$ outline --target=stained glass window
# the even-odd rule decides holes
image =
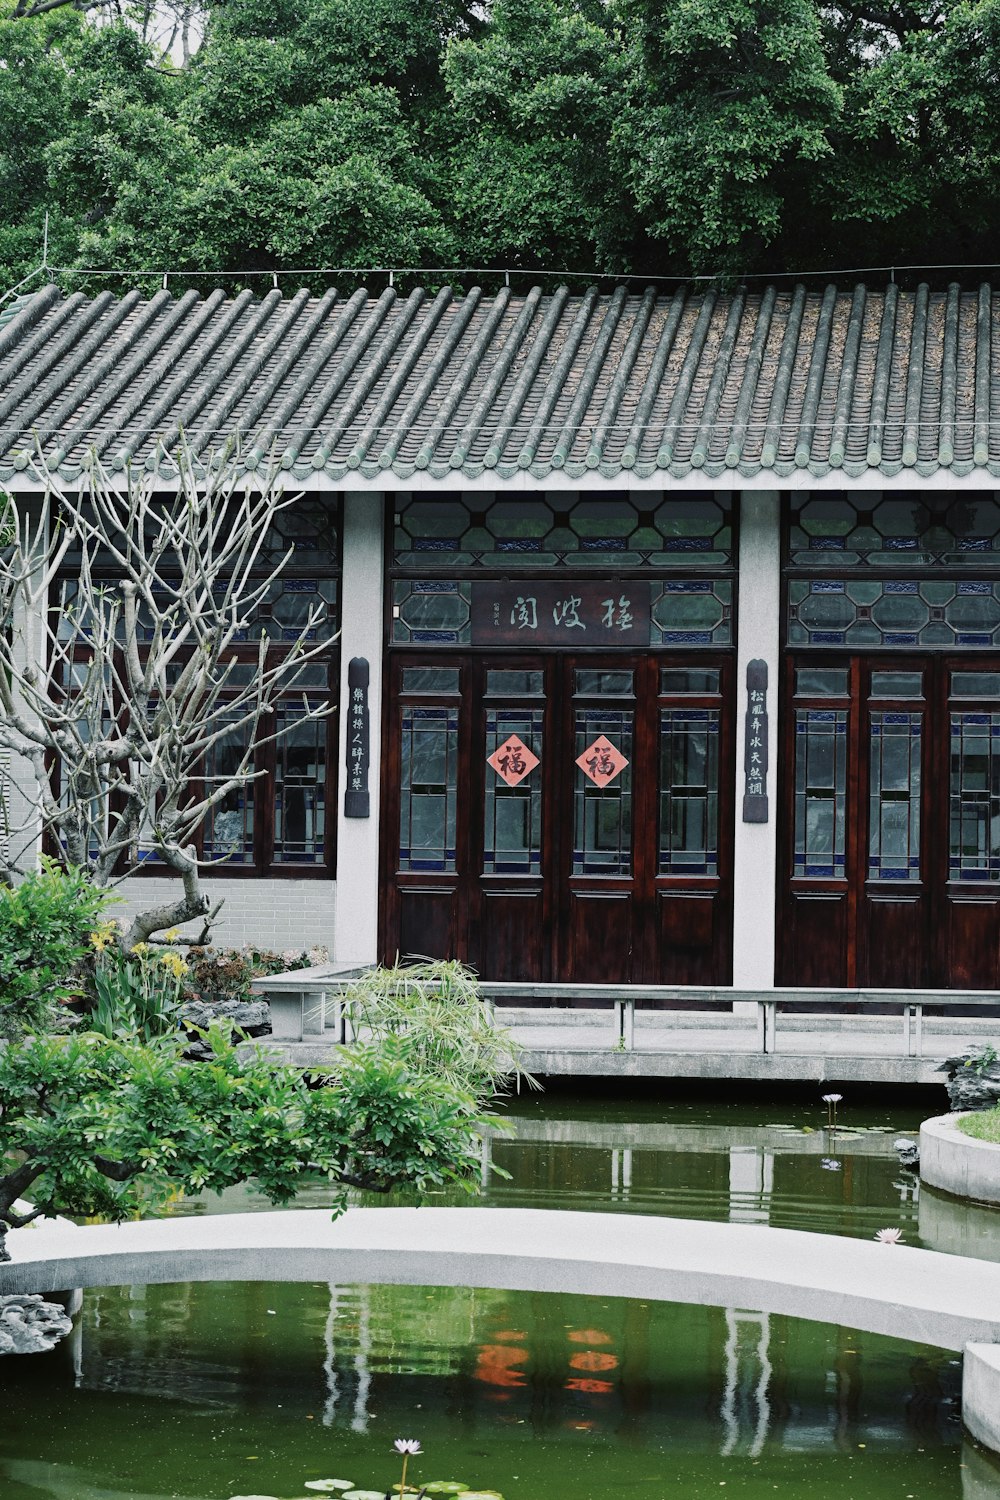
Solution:
[[[575,768],[573,874],[629,876],[632,864],[632,742],[634,715],[631,710],[580,708],[575,711],[575,756],[579,757],[604,738],[629,764],[604,784],[595,783],[578,764]],[[596,751],[592,757],[597,773],[601,770]]]
[[[458,746],[458,709],[444,706],[404,706],[401,711],[401,802],[399,867],[401,871],[426,871],[447,872],[456,870],[456,825]]]
[[[224,860],[229,864],[253,864],[254,832],[254,781],[248,781],[245,785],[235,788],[210,810],[203,826],[203,851],[206,860]],[[219,738],[206,754],[205,771],[206,792],[238,772],[246,755],[247,731],[245,726],[235,724],[226,734]]]
[[[870,762],[868,879],[879,881],[900,880],[915,881],[920,879],[920,808],[922,717],[921,713],[891,712],[873,712],[870,717]]]
[[[660,710],[659,873],[666,875],[718,876],[718,798],[720,710],[679,707]]]
[[[795,713],[795,770],[793,874],[800,877],[841,878],[845,875],[845,825],[847,746],[847,711],[839,709],[797,709]]]
[[[509,785],[499,773],[488,767],[486,778],[483,870],[486,875],[501,874],[538,875],[541,869],[542,807],[542,767],[537,766],[514,785]],[[485,717],[487,757],[492,756],[512,735],[542,761],[543,709],[487,708]]]
[[[278,710],[278,727],[289,732],[277,741],[274,801],[274,859],[276,863],[314,865],[323,864],[326,820],[325,772],[327,724],[325,719],[305,719],[300,704],[290,704]]]
[[[950,721],[950,806],[949,879],[992,883],[1000,880],[1000,713],[972,712],[954,712]]]

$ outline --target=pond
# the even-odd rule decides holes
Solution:
[[[1000,1466],[961,1436],[959,1361],[947,1351],[751,1311],[685,1307],[617,1299],[611,1274],[606,1298],[455,1289],[223,1283],[88,1291],[73,1339],[49,1355],[0,1362],[0,1495],[3,1500],[223,1500],[231,1496],[306,1497],[306,1481],[338,1476],[364,1488],[384,1488],[400,1477],[392,1439],[417,1436],[425,1449],[409,1472],[418,1481],[453,1478],[516,1500],[618,1500],[630,1496],[791,1500],[981,1500],[1000,1494]],[[513,1102],[517,1137],[493,1140],[484,1158],[485,1203],[653,1213],[776,1224],[871,1238],[877,1228],[899,1225],[907,1242],[951,1249],[995,1239],[1000,1219],[984,1208],[971,1223],[951,1200],[934,1200],[897,1163],[892,1141],[930,1111],[925,1105],[841,1106],[841,1130],[831,1138],[816,1100],[710,1103],[692,1096],[628,1101],[546,1095]],[[252,1192],[176,1204],[177,1213],[231,1211],[259,1206]],[[301,1206],[324,1201],[319,1185],[302,1193]]]

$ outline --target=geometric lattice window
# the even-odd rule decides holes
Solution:
[[[1000,499],[992,493],[937,497],[916,493],[874,501],[837,495],[792,498],[788,561],[793,566],[813,570],[851,566],[881,569],[913,566],[921,570],[935,567],[980,568],[1000,565]]]
[[[732,616],[733,584],[731,580],[715,578],[671,579],[654,588],[651,621],[651,643],[655,645],[670,645],[721,647],[732,643]]]
[[[929,650],[995,649],[1000,646],[1000,579],[966,578],[949,580],[926,577],[917,579],[821,578],[788,582],[788,644],[795,647],[918,648]]]
[[[392,640],[396,644],[431,645],[452,645],[468,643],[471,637],[471,592],[469,584],[453,580],[423,579],[395,580],[393,587],[393,607]]]
[[[714,709],[670,708],[661,710],[659,868],[660,874],[718,876],[718,793],[720,710]]]
[[[922,714],[903,712],[873,712],[870,716],[869,879],[877,881],[920,880],[920,810]]]
[[[730,496],[663,498],[654,492],[647,496],[609,493],[580,495],[568,492],[527,499],[495,499],[489,495],[470,493],[425,497],[397,497],[394,536],[394,566],[406,569],[500,569],[507,573],[530,568],[608,569],[729,567],[733,551],[732,501]]]
[[[798,877],[843,878],[846,872],[845,856],[847,733],[847,710],[800,709],[795,711],[795,773],[793,874]]]
[[[1000,878],[1000,713],[958,712],[951,715],[950,732],[950,804],[949,877],[953,880],[997,882]]]

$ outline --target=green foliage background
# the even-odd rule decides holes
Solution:
[[[907,262],[955,264],[993,259],[1000,206],[1000,0],[912,0],[834,5],[799,0],[497,0],[487,6],[446,0],[208,0],[202,43],[185,69],[145,45],[134,23],[111,20],[107,0],[15,19],[13,0],[0,0],[0,275],[8,284],[37,264],[44,212],[50,211],[52,264],[244,271],[321,266],[505,266],[680,274]]]

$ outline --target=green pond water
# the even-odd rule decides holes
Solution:
[[[216,1283],[87,1291],[74,1336],[49,1355],[0,1361],[0,1500],[227,1500],[231,1496],[306,1497],[305,1481],[335,1476],[382,1490],[400,1477],[392,1439],[416,1436],[425,1451],[409,1468],[416,1482],[452,1478],[520,1500],[697,1500],[710,1495],[726,1500],[1000,1500],[1000,1465],[962,1436],[959,1360],[949,1351],[746,1310],[682,1307],[617,1298],[611,1267],[605,1298],[430,1288]],[[898,1165],[892,1141],[937,1107],[935,1100],[880,1107],[844,1104],[835,1137],[822,1129],[825,1108],[811,1099],[770,1104],[677,1097],[634,1102],[547,1095],[512,1102],[517,1136],[493,1140],[484,1154],[482,1204],[654,1213],[776,1225],[871,1238],[877,1228],[898,1224],[908,1243],[1000,1259],[1000,1215],[932,1195]],[[178,1213],[249,1211],[262,1205],[250,1191],[176,1204]],[[302,1193],[299,1207],[325,1201],[319,1185]]]

